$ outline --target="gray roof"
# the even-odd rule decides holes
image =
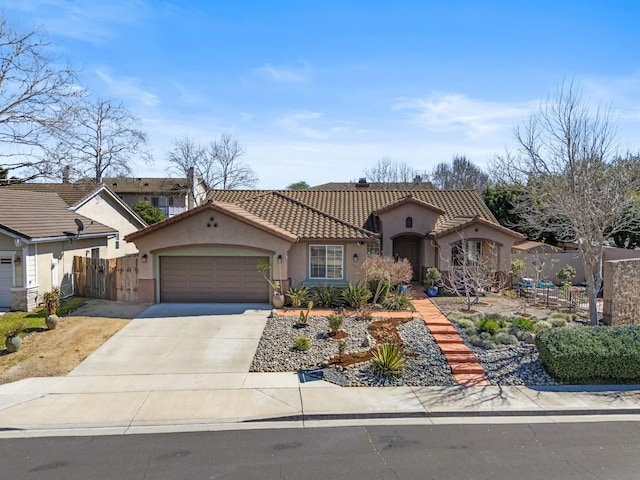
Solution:
[[[117,233],[113,228],[103,225],[79,214],[69,211],[67,203],[56,193],[18,190],[0,188],[0,229],[13,234],[27,240],[38,240],[58,238],[65,238],[65,232],[76,234],[78,230],[76,220],[81,221],[85,228],[79,237],[105,236]]]

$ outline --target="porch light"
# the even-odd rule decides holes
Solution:
[[[141,257],[142,264],[143,263],[147,263],[148,257],[148,255],[147,254],[143,254]]]
[[[20,267],[22,263],[22,260],[20,256],[18,255],[16,255],[14,259],[14,264],[16,267]]]
[[[283,258],[281,254],[280,253],[277,257],[277,261],[280,265],[282,262]]]
[[[358,261],[358,255],[359,254],[355,253],[353,255],[353,261],[356,262]]]

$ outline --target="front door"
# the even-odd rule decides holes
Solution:
[[[413,276],[412,281],[419,281],[420,269],[420,252],[421,238],[414,236],[401,236],[393,239],[393,255],[399,259],[406,258],[411,265],[413,270]]]

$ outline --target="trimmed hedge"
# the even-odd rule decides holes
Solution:
[[[553,377],[565,383],[633,383],[640,382],[640,326],[598,327],[573,328],[569,327],[556,328],[539,333],[536,337],[536,346],[544,366]]]

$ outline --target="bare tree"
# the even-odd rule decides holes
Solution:
[[[105,174],[116,176],[130,176],[136,160],[149,161],[151,157],[145,148],[146,134],[137,128],[140,120],[122,105],[110,100],[99,99],[94,101],[86,100],[80,102],[69,110],[70,124],[60,137],[52,156],[57,159],[57,165],[66,169],[68,175],[78,178],[90,178],[99,184]]]
[[[488,182],[488,175],[464,156],[457,155],[453,157],[451,164],[444,162],[436,165],[431,175],[431,180],[434,186],[439,189],[475,189],[480,195],[485,189]]]
[[[225,189],[252,188],[258,183],[258,178],[254,171],[247,165],[241,162],[240,158],[246,154],[246,149],[236,140],[230,134],[222,134],[219,139],[212,142],[209,149],[209,157],[211,162],[214,166],[214,177],[217,181],[210,188]]]
[[[204,182],[206,190],[221,189],[253,188],[257,184],[258,178],[254,171],[247,165],[241,162],[240,158],[245,155],[246,151],[242,145],[230,135],[222,134],[219,139],[212,141],[208,146],[203,146],[187,137],[174,140],[173,147],[168,154],[168,159],[172,165],[171,169],[181,175],[189,176],[190,169],[193,169],[194,174]]]
[[[82,91],[74,87],[76,78],[75,72],[69,67],[60,64],[58,59],[53,53],[53,48],[40,29],[33,29],[25,33],[15,30],[7,21],[3,13],[0,13],[0,142],[3,146],[2,156],[6,158],[4,165],[9,170],[24,169],[28,179],[50,175],[51,171],[50,157],[46,155],[51,134],[56,134],[65,123],[63,104],[80,96]]]
[[[521,187],[515,209],[529,229],[553,232],[558,240],[577,244],[587,278],[590,318],[593,325],[598,323],[596,299],[602,284],[603,247],[616,233],[634,228],[640,221],[637,192],[640,185],[638,177],[629,175],[631,159],[620,159],[616,151],[616,129],[610,108],[593,108],[583,99],[579,86],[561,84],[554,98],[549,99],[520,127],[515,130],[518,149],[495,159],[494,169],[497,176]]]
[[[450,259],[443,259],[449,262],[449,270],[442,283],[445,290],[456,295],[464,301],[467,310],[471,310],[472,305],[478,303],[481,295],[493,288],[503,289],[508,281],[508,277],[502,272],[498,271],[499,256],[497,244],[488,241],[471,243],[466,240],[463,234],[459,234],[461,240],[452,247]]]
[[[428,181],[429,177],[427,173],[419,171],[415,169],[405,162],[397,162],[388,157],[381,157],[372,168],[365,169],[363,172],[368,181],[376,183],[386,183],[390,184],[390,188],[393,188],[393,184],[406,183],[414,182],[418,177],[422,181]]]

